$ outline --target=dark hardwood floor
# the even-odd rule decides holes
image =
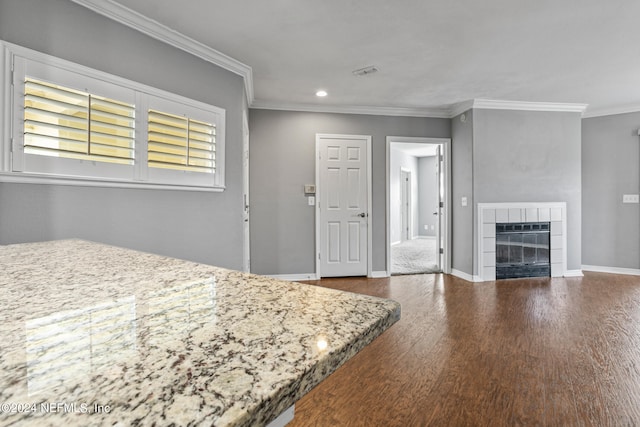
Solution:
[[[394,299],[402,303],[402,319],[298,402],[292,426],[531,426],[640,426],[640,277],[585,272],[584,278],[506,280],[473,284],[447,275],[396,276],[383,279],[328,279],[306,283]]]

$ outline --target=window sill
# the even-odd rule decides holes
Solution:
[[[224,192],[225,186],[212,187],[181,185],[159,184],[144,182],[123,181],[103,179],[79,177],[56,176],[24,173],[6,173],[0,173],[0,183],[37,184],[54,185],[75,186],[94,187],[117,188],[142,189],[151,190],[172,190],[187,191],[210,192]]]

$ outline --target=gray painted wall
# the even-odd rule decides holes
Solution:
[[[281,111],[252,109],[250,113],[251,144],[250,151],[251,235],[251,249],[252,271],[261,274],[304,274],[315,272],[315,209],[307,205],[303,192],[303,185],[315,182],[315,134],[321,133],[372,135],[373,213],[373,271],[384,271],[386,261],[385,222],[386,136],[432,137],[450,138],[450,120],[417,118]]]
[[[640,126],[640,112],[584,119],[582,121],[582,186],[583,190],[582,209],[582,263],[588,265],[639,269],[640,265],[640,204],[622,204],[623,194],[640,194],[640,145],[637,131]]]
[[[452,197],[451,205],[452,215],[452,251],[451,268],[470,275],[473,275],[474,229],[475,229],[473,208],[474,204],[473,191],[473,156],[474,152],[473,141],[473,131],[474,111],[464,112],[465,122],[461,122],[461,114],[451,120],[452,138],[451,173]],[[461,206],[461,197],[467,197],[468,203],[465,207]]]
[[[418,235],[419,221],[419,190],[418,167],[417,158],[393,147],[393,142],[390,152],[390,239],[392,244],[399,243],[402,239],[402,208],[401,204],[402,198],[401,171],[404,170],[411,172],[411,195],[412,205],[410,239]]]
[[[419,184],[419,235],[424,236],[436,236],[437,217],[432,214],[438,210],[438,191],[436,171],[437,162],[435,156],[418,158]],[[423,229],[426,224],[428,226],[428,230]]]
[[[475,109],[473,117],[473,138],[474,204],[493,202],[567,202],[567,269],[572,270],[581,270],[582,189],[581,178],[581,113],[496,110]]]
[[[1,0],[0,5],[0,39],[194,99],[226,109],[226,191],[219,193],[121,189],[0,183],[0,244],[4,244],[76,237],[237,269],[242,269],[242,117],[244,89],[241,77],[139,33],[66,0]]]
[[[581,182],[581,115],[577,113],[474,109],[465,113],[466,119],[463,123],[460,116],[452,118],[452,191],[453,205],[452,268],[470,275],[477,275],[477,232],[475,223],[477,203],[520,202],[567,202],[568,237],[567,269],[572,270],[581,270],[582,187]],[[468,203],[466,207],[461,206],[461,197],[467,197]]]

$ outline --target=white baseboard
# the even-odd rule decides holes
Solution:
[[[564,274],[562,275],[565,277],[583,277],[584,275],[582,271],[583,270],[565,270]]]
[[[400,241],[395,241],[397,242],[393,242],[392,241],[391,246],[393,246],[397,245],[403,242]]]
[[[390,276],[389,272],[385,271],[372,271],[370,278],[385,278]]]
[[[455,269],[451,269],[451,275],[462,279],[471,282],[482,282],[483,280],[478,276],[474,276],[461,271]]]
[[[316,280],[321,280],[315,273],[308,273],[306,274],[288,274],[268,275],[265,276],[270,277],[277,279],[287,281],[293,281]],[[385,278],[390,276],[389,272],[385,271],[372,271],[370,278]]]
[[[290,407],[284,411],[275,419],[269,423],[266,427],[284,427],[294,419],[295,408],[295,404]]]
[[[620,268],[604,267],[590,266],[582,265],[582,270],[566,270],[563,275],[563,277],[584,277],[583,270],[588,271],[595,271],[612,273],[619,274],[623,274],[640,275],[640,270],[628,269]],[[472,282],[483,282],[483,279],[479,276],[473,276],[461,271],[454,269],[451,270],[451,275],[455,276],[464,280]]]
[[[599,266],[587,265],[582,265],[582,270],[586,271],[599,272],[609,273],[613,274],[634,275],[640,275],[640,269],[625,268],[615,267]]]
[[[413,237],[414,241],[416,239],[422,239],[435,240],[436,238],[436,236],[420,235]]]
[[[286,281],[290,281],[311,280],[319,280],[319,279],[316,274],[317,273],[308,273],[306,274],[288,274],[272,275],[268,275],[266,276]]]

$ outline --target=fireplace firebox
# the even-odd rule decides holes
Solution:
[[[550,252],[550,222],[526,222],[524,223],[496,223],[496,279],[520,278],[525,277],[551,277]]]

